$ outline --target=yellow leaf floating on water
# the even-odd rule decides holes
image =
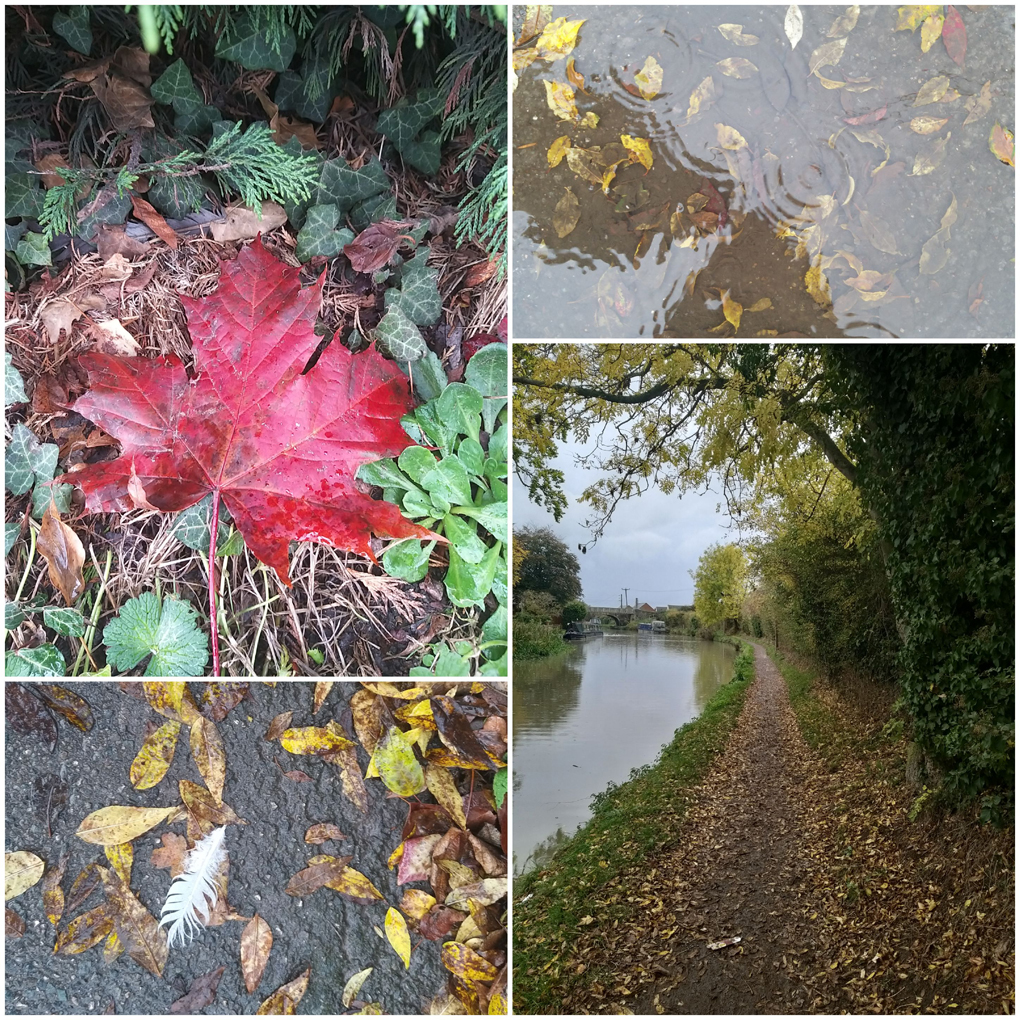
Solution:
[[[913,169],[909,176],[919,176],[931,173],[941,164],[945,156],[947,143],[953,132],[948,132],[945,138],[940,139],[916,156]]]
[[[567,56],[575,47],[579,29],[585,22],[586,18],[570,22],[563,16],[545,26],[535,44],[539,54],[543,59],[552,61]]]
[[[858,276],[844,281],[850,286],[859,291],[871,291],[875,285],[882,282],[886,277],[886,275],[873,270],[867,270],[858,273]]]
[[[827,306],[831,304],[831,295],[828,282],[818,260],[808,268],[805,274],[805,284],[808,293],[817,304]]]
[[[703,104],[709,104],[715,101],[716,96],[713,77],[708,76],[693,90],[690,97],[687,115],[689,119],[699,112]]]
[[[550,168],[557,167],[571,147],[571,141],[569,136],[561,136],[554,141],[547,152],[547,160]]]
[[[743,136],[735,129],[727,125],[717,122],[715,125],[717,132],[717,137],[719,145],[724,149],[736,151],[743,148],[747,148],[747,143]]]
[[[982,87],[980,93],[973,96],[965,103],[965,107],[969,114],[963,122],[964,126],[979,119],[989,112],[991,104],[990,81],[986,81]]]
[[[940,14],[932,14],[927,17],[922,24],[921,39],[921,49],[923,53],[927,53],[935,42],[941,37],[944,25],[944,17]]]
[[[616,175],[616,169],[623,160],[618,160],[607,169],[603,175],[602,184],[602,189],[604,194],[608,195],[610,185]]]
[[[847,8],[845,13],[834,21],[827,34],[827,38],[836,38],[848,35],[856,26],[860,12],[860,5],[852,5]]]
[[[601,185],[603,181],[602,171],[595,166],[588,150],[577,148],[571,148],[566,153],[567,164],[573,172],[591,183]]]
[[[911,130],[918,134],[925,135],[932,134],[940,131],[943,126],[948,123],[948,118],[938,118],[925,116],[913,118],[910,122],[910,126]]]
[[[944,5],[912,5],[899,7],[897,10],[898,20],[894,30],[898,31],[908,29],[914,32],[928,16],[935,14],[942,14]]]
[[[574,120],[578,118],[578,113],[575,102],[575,94],[572,88],[562,83],[543,79],[547,96],[547,104],[559,119],[568,120]]]
[[[579,220],[579,201],[570,188],[565,188],[565,194],[556,205],[553,216],[553,225],[559,237],[563,238],[574,230]]]
[[[809,59],[809,72],[815,74],[820,67],[833,66],[839,63],[845,49],[847,39],[843,37],[824,44],[813,51]]]
[[[754,74],[758,73],[758,67],[750,61],[744,58],[739,57],[737,58],[728,58],[718,61],[716,65],[722,73],[730,77],[741,79],[745,79],[750,77]]]
[[[621,135],[620,140],[631,156],[631,162],[638,162],[650,170],[653,164],[653,158],[648,140],[627,135]]]
[[[937,102],[946,94],[949,84],[949,77],[942,75],[930,79],[922,85],[912,105],[917,106],[926,105]]]
[[[394,950],[405,965],[405,969],[409,969],[411,949],[410,938],[406,923],[396,908],[390,907],[387,912],[384,924],[385,933],[389,942]]]
[[[663,69],[653,57],[648,56],[641,70],[635,76],[635,82],[643,99],[650,100],[661,92],[663,77]]]
[[[996,122],[989,135],[989,147],[991,152],[1001,161],[1015,168],[1014,157],[1015,148],[1013,133]]]
[[[743,34],[741,24],[722,24],[716,27],[726,40],[739,46],[746,47],[757,45],[760,42],[759,37],[751,34]]]
[[[584,76],[576,70],[575,58],[569,57],[566,68],[566,75],[569,82],[574,88],[580,91],[585,91],[584,84]]]

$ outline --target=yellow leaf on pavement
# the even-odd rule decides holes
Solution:
[[[648,140],[627,135],[620,135],[621,142],[627,150],[631,157],[631,162],[637,162],[644,166],[650,170],[653,164],[653,158]]]
[[[387,912],[384,925],[386,937],[394,950],[405,965],[405,969],[409,969],[411,949],[410,938],[406,923],[400,912],[391,906]]]
[[[663,78],[663,70],[654,57],[648,56],[641,70],[635,76],[635,81],[642,97],[648,100],[652,99],[661,91]]]
[[[912,105],[916,107],[937,102],[943,98],[949,86],[949,77],[943,75],[929,79],[920,89]]]
[[[407,736],[398,727],[392,726],[376,745],[373,758],[381,779],[388,789],[402,797],[411,797],[425,789],[424,772],[414,752],[413,744],[409,743]]]
[[[130,767],[129,776],[132,786],[140,790],[150,789],[161,781],[172,763],[181,726],[177,720],[170,720],[161,726],[146,739]]]
[[[352,1002],[357,998],[362,986],[374,969],[370,967],[354,974],[346,983],[342,994],[342,1003],[345,1008],[350,1008]]]
[[[129,842],[163,821],[178,810],[178,804],[165,808],[150,808],[113,805],[94,811],[83,820],[75,834],[87,842],[104,846],[118,845]]]
[[[550,168],[557,167],[566,154],[567,150],[571,148],[571,141],[569,136],[562,136],[554,140],[547,153],[547,160]]]
[[[924,135],[936,133],[948,122],[948,118],[922,117],[915,117],[910,122],[910,126],[911,130],[918,134]]]
[[[558,118],[564,120],[575,120],[578,116],[575,100],[575,94],[573,89],[563,83],[542,79],[546,89],[547,104]]]
[[[932,14],[927,17],[922,24],[921,37],[921,49],[923,53],[927,53],[935,42],[941,37],[944,25],[944,17],[940,14]]]
[[[766,297],[757,301],[751,306],[746,309],[747,312],[758,312],[773,308],[773,305],[770,298]]]
[[[19,895],[39,882],[43,875],[45,868],[45,862],[36,855],[28,851],[18,851],[5,854],[5,900],[9,900]]]
[[[944,5],[912,5],[899,7],[897,10],[898,20],[894,30],[898,31],[907,29],[914,31],[928,17],[933,14],[942,14]]]

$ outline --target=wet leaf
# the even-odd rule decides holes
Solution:
[[[932,14],[927,17],[922,24],[921,29],[921,49],[923,53],[927,53],[935,42],[942,36],[944,21],[942,14]]]
[[[717,133],[717,140],[721,148],[735,151],[743,148],[747,148],[747,143],[743,136],[735,129],[727,125],[717,122],[715,125]]]
[[[859,126],[880,121],[886,116],[887,110],[887,106],[883,106],[882,108],[860,116],[849,118],[844,118],[844,122],[849,125],[855,126]]]
[[[51,708],[82,732],[89,732],[94,724],[91,709],[87,702],[75,693],[59,685],[42,683],[34,685],[35,690]],[[68,614],[69,610],[55,610],[51,613]],[[56,622],[50,625],[57,626]]]
[[[408,741],[406,734],[394,725],[378,742],[373,753],[373,759],[380,776],[387,788],[402,797],[412,797],[426,787],[423,769],[414,752],[414,745]]]
[[[184,681],[144,681],[142,687],[147,702],[153,710],[164,716],[191,725],[199,714],[192,695]]]
[[[23,936],[26,928],[24,920],[14,911],[9,908],[5,908],[5,936],[9,938],[19,938]]]
[[[803,35],[803,15],[801,9],[796,3],[788,7],[784,21],[784,29],[792,48],[796,48]]]
[[[414,920],[421,920],[435,906],[437,901],[431,894],[419,889],[409,889],[404,891],[400,904],[400,908],[403,913]]]
[[[948,118],[938,118],[926,116],[913,118],[910,122],[910,126],[911,130],[918,134],[925,135],[932,134],[940,131],[943,126],[948,123]]]
[[[765,297],[757,301],[751,306],[746,309],[747,312],[759,312],[767,309],[771,309],[774,307],[770,298]]]
[[[338,857],[331,855],[317,855],[309,861],[308,866],[292,876],[285,890],[288,895],[303,897],[307,896],[332,882],[340,879],[352,857]]]
[[[5,900],[9,900],[19,895],[36,884],[42,879],[45,869],[45,862],[35,854],[27,851],[18,851],[5,854]]]
[[[318,754],[338,751],[353,747],[352,742],[341,734],[335,724],[325,727],[303,727],[288,729],[280,737],[281,747],[294,754]]]
[[[547,161],[550,168],[557,167],[571,147],[570,137],[565,135],[554,140],[547,153]]]
[[[160,782],[172,764],[181,723],[175,720],[170,720],[147,737],[131,765],[129,775],[133,788],[142,790],[152,788]]]
[[[42,893],[43,903],[47,918],[52,925],[57,925],[63,914],[65,899],[61,884],[67,862],[66,854],[61,859],[58,864],[46,870],[42,882]]]
[[[575,120],[579,115],[576,107],[574,90],[566,84],[546,79],[542,79],[546,89],[547,105],[560,120]]]
[[[575,62],[575,58],[572,57],[568,59],[566,70],[566,74],[568,81],[576,90],[584,92],[584,76],[576,70]]]
[[[463,798],[457,788],[453,777],[449,770],[432,764],[426,766],[425,773],[426,785],[437,801],[447,812],[455,824],[464,829],[468,828],[463,806]]]
[[[108,936],[114,929],[114,923],[108,904],[104,903],[71,920],[67,928],[59,932],[54,947],[54,952],[69,955],[77,955],[96,945]]]
[[[527,5],[520,34],[516,41],[518,46],[522,45],[540,34],[545,27],[552,19],[552,5]]]
[[[411,949],[409,932],[403,917],[395,908],[390,907],[387,912],[384,925],[386,937],[394,950],[405,965],[405,969],[409,969]]]
[[[898,20],[894,30],[898,31],[907,29],[914,31],[928,17],[933,14],[941,14],[943,10],[943,5],[914,5],[912,6],[902,6],[897,9]]]
[[[176,1014],[198,1014],[206,1007],[215,1001],[219,983],[226,967],[222,966],[213,971],[196,977],[191,982],[185,995],[171,1003],[169,1012]]]
[[[102,808],[89,814],[81,823],[75,834],[87,842],[104,846],[111,846],[129,842],[151,829],[177,811],[177,805],[166,808],[150,808],[114,805]]]
[[[827,279],[821,268],[820,261],[816,260],[808,269],[805,274],[805,284],[808,293],[816,303],[824,307],[831,305],[831,295]]]
[[[620,140],[630,155],[631,161],[639,163],[650,170],[653,164],[653,159],[649,143],[647,139],[625,135],[621,135]]]
[[[50,582],[60,591],[68,605],[72,605],[84,587],[82,573],[85,557],[84,547],[74,530],[60,520],[55,503],[51,499],[42,518],[37,540],[37,548],[47,563]]]
[[[578,122],[578,126],[582,128],[593,129],[597,127],[600,119],[593,111],[588,111],[582,116]]]
[[[345,1008],[350,1008],[351,1004],[358,996],[363,985],[374,969],[370,967],[356,973],[346,982],[342,995],[342,1003]]]
[[[738,79],[745,79],[750,77],[758,72],[758,67],[746,58],[739,57],[737,58],[728,58],[718,61],[716,64],[722,74]]]
[[[699,112],[702,106],[710,104],[715,100],[716,96],[713,77],[707,76],[691,93],[687,115],[689,119]]]
[[[58,733],[56,721],[41,699],[34,694],[28,686],[16,683],[5,684],[5,704],[7,721],[15,731],[21,734],[34,736],[52,752],[56,745]]]
[[[442,959],[444,967],[462,981],[470,985],[483,984],[494,980],[497,973],[497,967],[469,947],[459,942],[448,942],[443,944]]]
[[[316,845],[331,840],[339,841],[347,838],[342,832],[336,824],[332,823],[318,823],[309,827],[305,834],[305,842]]]
[[[281,986],[259,1006],[256,1015],[295,1015],[297,1005],[301,1000],[307,989],[312,968],[308,968],[303,973],[293,980]]]
[[[362,813],[367,813],[368,807],[368,799],[363,776],[353,746],[341,751],[327,753],[323,755],[324,760],[336,765],[340,769],[342,786],[344,794]]]
[[[730,297],[730,290],[724,290],[718,289],[722,303],[723,314],[726,321],[733,325],[735,331],[739,329],[743,311],[743,306]]]
[[[267,964],[273,941],[273,937],[269,924],[256,913],[241,934],[240,949],[241,968],[248,993],[254,992],[260,982]]]
[[[190,741],[191,753],[201,775],[217,806],[222,805],[222,793],[225,780],[226,760],[222,740],[214,722],[200,715],[191,726]]]
[[[924,83],[920,89],[912,105],[916,107],[937,102],[943,98],[949,86],[949,76],[942,75],[933,78]]]
[[[451,909],[470,911],[470,901],[482,905],[490,905],[496,903],[507,895],[508,881],[507,877],[495,877],[480,880],[456,887],[447,896],[445,905]]]
[[[719,31],[723,36],[728,41],[738,46],[747,47],[757,45],[760,41],[759,37],[751,34],[743,34],[741,24],[722,24],[717,26]]]
[[[553,225],[560,238],[566,237],[576,228],[580,215],[580,208],[579,201],[570,188],[565,188],[565,193],[556,205],[553,216]]]
[[[325,883],[327,887],[341,894],[346,898],[358,903],[367,904],[384,899],[379,891],[365,875],[353,868],[345,867],[338,877],[332,878]]]
[[[542,59],[553,61],[566,56],[575,48],[579,29],[584,24],[586,19],[569,21],[563,16],[545,26],[535,43],[535,48]]]
[[[813,74],[817,72],[819,68],[838,64],[843,54],[847,41],[845,37],[822,45],[813,51],[809,59],[809,72]]]
[[[591,183],[602,186],[603,182],[603,175],[600,167],[593,163],[589,151],[580,148],[572,147],[566,151],[567,163],[571,171]],[[484,553],[480,552],[479,557]]]
[[[118,938],[134,961],[156,976],[161,976],[168,957],[168,942],[155,917],[150,913],[116,872],[100,867],[99,870],[103,883],[108,905],[116,927]]]
[[[916,176],[925,175],[934,171],[942,162],[945,156],[947,144],[953,132],[949,132],[945,137],[940,139],[917,155],[910,176]]]
[[[663,69],[652,56],[648,56],[641,70],[635,76],[635,82],[643,99],[650,100],[661,92],[663,77]]]
[[[274,741],[279,739],[283,732],[289,728],[293,715],[292,710],[278,715],[273,720],[263,739],[269,741]]]
[[[948,5],[946,9],[945,22],[941,35],[947,52],[957,65],[963,69],[967,45],[967,35],[965,26],[961,16],[956,8],[952,5]]]
[[[999,160],[1010,166],[1015,166],[1014,159],[1014,137],[1013,133],[996,122],[989,135],[989,149]]]
[[[866,210],[860,210],[860,220],[865,238],[878,250],[891,254],[899,254],[895,238],[883,220],[873,215]]]
[[[982,87],[980,93],[974,95],[966,101],[965,106],[969,114],[963,122],[964,126],[979,119],[989,112],[991,104],[990,81],[986,81]]]
[[[836,38],[848,35],[856,26],[860,13],[860,9],[859,5],[853,5],[846,8],[845,13],[834,21],[827,33],[827,38]]]

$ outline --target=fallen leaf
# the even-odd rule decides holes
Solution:
[[[934,14],[942,14],[943,5],[914,5],[912,6],[902,6],[897,9],[898,20],[894,30],[898,31],[908,29],[914,32],[927,16]]]
[[[311,972],[310,966],[296,978],[275,990],[258,1008],[255,1015],[295,1015],[297,1006],[307,990]]]
[[[598,115],[592,111],[588,111],[582,116],[578,122],[578,126],[582,128],[593,129],[597,127],[600,119]]]
[[[742,28],[742,24],[722,24],[716,27],[723,36],[728,41],[738,46],[747,47],[757,45],[760,41],[759,37],[751,34],[743,34]]]
[[[989,112],[991,104],[990,81],[986,81],[982,87],[980,93],[974,95],[965,103],[965,107],[968,111],[968,115],[963,122],[964,126],[979,119]]]
[[[816,260],[808,269],[805,274],[805,284],[808,293],[816,303],[822,306],[827,306],[831,304],[831,295],[827,279],[820,265],[820,260]]]
[[[411,797],[425,789],[426,785],[423,769],[414,752],[414,745],[408,742],[406,735],[397,726],[392,726],[377,743],[373,755],[373,760],[381,778],[388,789],[403,797]]]
[[[584,76],[577,71],[574,57],[570,57],[567,62],[566,70],[566,74],[568,81],[576,90],[585,92],[584,83]]]
[[[597,164],[594,164],[588,150],[572,147],[566,151],[567,164],[572,171],[591,183],[602,186],[603,180],[603,175]]]
[[[146,255],[148,251],[148,245],[136,240],[128,235],[124,224],[104,224],[99,225],[95,239],[100,256],[105,263],[118,254],[129,260]]]
[[[342,840],[347,838],[335,823],[318,823],[309,827],[305,834],[305,842],[312,844],[320,844],[329,840]]]
[[[727,125],[717,122],[715,125],[717,132],[717,139],[719,144],[723,149],[736,150],[747,148],[747,143],[743,136],[735,129]]]
[[[119,74],[99,74],[88,84],[105,109],[117,131],[126,132],[141,128],[155,128],[151,112],[153,101],[146,87]]]
[[[649,170],[653,164],[653,159],[648,139],[634,137],[627,135],[620,135],[621,142],[630,155],[631,161],[639,163]]]
[[[74,530],[62,522],[52,499],[43,516],[38,535],[37,548],[47,563],[50,582],[60,591],[67,605],[71,606],[84,589],[82,573],[85,557],[84,547]]]
[[[715,64],[723,74],[738,79],[745,79],[750,77],[754,74],[758,73],[758,67],[747,59],[738,57],[739,58],[727,58],[719,61]]]
[[[553,224],[558,236],[562,238],[568,235],[576,228],[580,215],[580,207],[578,199],[568,187],[556,206],[553,215]]]
[[[925,175],[934,171],[942,162],[945,156],[947,144],[953,132],[948,132],[946,136],[940,139],[917,155],[910,176],[916,176]]]
[[[130,197],[135,217],[144,223],[174,251],[178,248],[178,238],[175,232],[170,228],[165,219],[149,202],[133,194]]]
[[[912,105],[916,107],[937,102],[945,95],[949,85],[949,77],[942,75],[930,79],[922,85]]]
[[[156,826],[178,810],[179,805],[174,805],[167,808],[150,808],[112,805],[94,811],[83,820],[75,834],[84,841],[103,846],[111,846],[129,842]]]
[[[214,240],[218,242],[252,240],[260,234],[266,234],[286,223],[288,218],[285,210],[277,203],[269,201],[261,201],[261,217],[251,206],[233,206],[225,209],[224,220],[210,223],[210,230]]]
[[[269,120],[269,127],[277,144],[283,146],[293,137],[297,138],[303,149],[318,149],[322,148],[313,125],[300,119],[280,114],[278,106],[270,100],[267,94],[257,86],[252,86],[252,90],[259,100]]]
[[[169,1012],[175,1014],[198,1014],[207,1006],[215,1002],[217,989],[226,967],[222,966],[206,974],[195,977],[191,982],[186,993],[180,998],[171,1003]]]
[[[1013,133],[996,122],[989,135],[989,149],[999,160],[1010,166],[1015,166],[1014,159],[1014,137]]]
[[[766,297],[757,301],[751,306],[744,310],[748,312],[759,312],[767,309],[771,309],[774,307],[770,298]]]
[[[983,280],[971,285],[968,292],[969,310],[970,314],[977,318],[977,313],[983,301]]]
[[[945,22],[941,35],[947,52],[959,67],[963,68],[967,45],[967,34],[963,20],[957,9],[952,5],[948,5],[946,9]]]
[[[113,870],[99,867],[109,910],[116,926],[118,939],[124,945],[130,958],[157,977],[161,977],[168,957],[168,942],[155,917],[150,913],[118,874]]]
[[[269,924],[256,912],[242,933],[240,943],[240,956],[245,985],[249,993],[254,992],[262,978],[273,943],[273,936]]]
[[[911,130],[918,134],[924,135],[936,133],[948,122],[948,118],[938,118],[925,116],[913,118],[910,122],[910,126]]]
[[[369,535],[428,538],[432,533],[403,519],[395,505],[374,501],[354,485],[355,472],[374,456],[398,454],[409,442],[398,420],[412,405],[405,375],[374,351],[354,356],[341,343],[328,346],[310,372],[301,374],[320,339],[313,329],[321,298],[322,281],[301,289],[300,270],[283,266],[257,241],[222,266],[218,291],[202,300],[181,296],[188,318],[198,376],[192,381],[177,357],[121,359],[92,352],[78,359],[89,373],[92,390],[75,402],[75,410],[121,441],[123,455],[115,461],[88,466],[66,479],[83,487],[90,513],[128,510],[127,482],[133,460],[150,501],[167,513],[193,505],[210,493],[225,501],[249,549],[289,584],[288,557],[290,540],[324,542],[373,557]],[[352,446],[343,438],[354,427],[359,441]]]
[[[535,43],[535,48],[542,59],[553,61],[566,56],[575,48],[579,29],[584,24],[586,19],[569,21],[563,16],[545,26]]]
[[[344,246],[343,251],[350,261],[355,272],[373,273],[389,264],[395,255],[402,242],[415,243],[414,238],[404,232],[413,226],[412,221],[397,221],[382,219],[370,225]]]
[[[5,853],[5,902],[20,895],[39,882],[43,877],[45,869],[45,862],[36,855],[28,851],[17,851]]]
[[[860,219],[865,237],[877,250],[891,254],[899,254],[895,238],[883,220],[871,214],[865,210],[860,210]]]
[[[691,93],[687,115],[689,119],[699,112],[703,104],[709,104],[714,101],[716,97],[714,83],[712,76],[707,76]]]
[[[634,77],[641,96],[646,100],[650,100],[661,92],[663,77],[663,69],[652,56],[648,56],[641,70]]]
[[[793,4],[788,7],[784,21],[784,30],[790,42],[792,50],[796,47],[803,35],[803,15],[799,5]]]
[[[922,53],[927,53],[935,42],[942,36],[944,24],[944,16],[940,13],[929,15],[923,22],[921,28],[921,49]]]
[[[846,46],[846,38],[844,37],[822,45],[813,51],[809,59],[809,72],[813,74],[817,72],[819,68],[827,66],[834,66],[839,63]]]
[[[719,289],[723,312],[726,321],[733,325],[735,331],[739,329],[743,311],[742,305],[731,298],[729,289],[724,291]]]
[[[137,357],[139,346],[138,342],[117,318],[93,323],[97,337],[97,341],[93,349],[98,352],[121,357]]]
[[[192,724],[190,730],[190,746],[192,758],[217,806],[222,805],[222,795],[226,771],[226,757],[222,739],[214,722],[201,715]]]
[[[395,908],[391,907],[387,911],[384,924],[385,934],[393,949],[404,963],[405,969],[409,969],[411,949],[409,932],[403,917]]]
[[[523,45],[540,34],[546,25],[551,21],[552,11],[552,5],[528,5],[525,9],[525,13],[520,34],[516,41],[517,46]]]
[[[363,985],[368,977],[374,969],[370,967],[356,973],[346,982],[342,995],[342,1003],[345,1008],[350,1008],[351,1004],[358,996]]]
[[[51,152],[39,158],[34,164],[36,169],[42,172],[41,182],[46,189],[65,184],[67,180],[59,174],[52,172],[57,169],[70,167],[65,158],[58,152]]]
[[[542,79],[545,86],[548,106],[560,120],[575,120],[579,115],[576,107],[574,90],[564,83]]]
[[[145,739],[130,767],[129,776],[132,785],[135,789],[144,790],[154,787],[162,780],[173,761],[181,725],[180,721],[168,720]]]
[[[886,116],[887,110],[887,106],[883,106],[882,108],[860,116],[849,118],[844,118],[844,122],[849,125],[856,126],[877,122],[881,120]]]
[[[834,21],[827,33],[827,38],[836,38],[848,35],[856,26],[860,13],[860,9],[859,5],[853,5],[846,8],[845,13]]]

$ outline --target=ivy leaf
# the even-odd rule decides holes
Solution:
[[[345,214],[360,202],[390,190],[390,181],[379,160],[373,157],[366,165],[358,170],[352,170],[342,158],[327,161],[323,167],[319,185],[317,200],[320,204],[333,203],[341,214]]]
[[[18,603],[5,602],[5,621],[4,625],[5,629],[10,630],[14,629],[28,618]]]
[[[19,522],[15,521],[13,522],[5,522],[5,556],[10,553],[20,534],[21,526]]]
[[[321,204],[308,208],[303,227],[298,234],[295,252],[300,261],[305,262],[315,256],[336,257],[354,238],[353,234],[348,228],[337,229],[340,219],[340,212],[336,204]]]
[[[20,403],[27,403],[28,398],[25,392],[23,380],[18,370],[13,367],[11,352],[5,352],[5,381],[4,385],[5,401],[5,407]]]
[[[186,602],[170,597],[160,601],[153,593],[147,592],[124,603],[118,617],[106,625],[103,636],[109,662],[119,670],[131,670],[148,655],[152,655],[144,676],[202,676],[209,657],[208,638],[196,627],[196,611]]]
[[[221,39],[217,46],[215,56],[236,62],[248,70],[259,70],[270,69],[281,73],[286,71],[296,51],[297,42],[294,30],[286,26],[279,40],[278,48],[271,45],[264,29],[257,28],[248,17],[243,16],[236,24],[228,42],[226,37]]]
[[[40,520],[52,496],[60,513],[68,513],[70,504],[71,485],[61,484],[52,486],[47,484],[53,480],[59,449],[55,444],[41,444],[34,434],[24,425],[16,424],[13,429],[11,441],[7,448],[5,463],[5,483],[7,490],[16,495],[21,495],[32,489],[33,516]]]
[[[51,253],[48,241],[43,234],[30,231],[17,243],[16,256],[21,265],[48,266],[52,265]]]
[[[420,90],[414,101],[404,98],[393,107],[380,114],[377,123],[377,130],[391,141],[406,161],[423,173],[431,175],[438,171],[440,162],[439,134],[433,130],[426,130],[428,124],[439,116],[444,105],[437,89]]]
[[[81,611],[71,608],[44,609],[43,614],[44,624],[60,635],[80,637],[84,635],[85,623]]]
[[[25,648],[7,652],[5,656],[5,674],[9,677],[53,676],[58,677],[66,677],[66,665],[62,654],[53,644],[44,644],[34,648]]]
[[[424,338],[416,325],[405,313],[400,305],[395,305],[388,310],[374,331],[377,347],[396,361],[411,362],[419,360],[424,355],[426,348]]]
[[[258,240],[222,268],[218,290],[205,299],[182,298],[193,342],[197,375],[190,381],[178,357],[122,359],[89,351],[78,359],[88,371],[92,388],[73,407],[122,442],[123,454],[115,461],[87,466],[70,478],[84,489],[89,512],[118,512],[132,508],[127,486],[133,469],[151,503],[164,511],[184,510],[210,493],[224,501],[248,547],[289,585],[288,542],[313,540],[373,557],[369,536],[434,538],[430,532],[406,520],[395,506],[373,500],[353,484],[358,467],[373,459],[396,454],[409,444],[399,420],[412,404],[405,375],[373,350],[355,357],[340,343],[329,344],[309,373],[301,374],[321,340],[314,330],[323,281],[301,289],[298,271],[275,261]]]
[[[37,176],[24,172],[6,172],[5,177],[5,218],[21,217],[36,218],[43,208],[43,191]]]
[[[385,307],[389,309],[399,306],[408,319],[418,325],[424,326],[433,325],[442,313],[442,299],[438,289],[439,268],[427,266],[429,250],[426,246],[400,269],[400,288],[390,288],[385,295]]]
[[[150,93],[155,101],[168,105],[173,105],[176,111],[180,103],[202,103],[202,96],[194,84],[193,77],[183,59],[178,58],[151,84]]]
[[[90,26],[89,6],[83,5],[70,7],[54,14],[52,24],[53,30],[65,40],[76,51],[86,56],[90,55],[93,38]]]
[[[182,544],[196,551],[208,553],[211,523],[212,495],[204,497],[199,503],[182,511],[174,525],[173,534]],[[217,536],[217,555],[222,556],[227,554],[226,548],[230,534],[229,524],[232,519],[228,508],[221,503],[218,519]]]

